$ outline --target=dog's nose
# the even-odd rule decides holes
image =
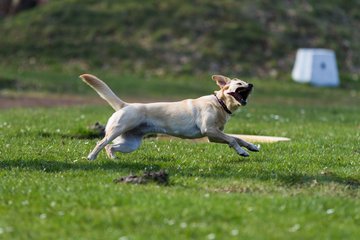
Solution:
[[[249,83],[248,86],[248,88],[252,89],[253,88],[253,84]]]

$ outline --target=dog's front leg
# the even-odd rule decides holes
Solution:
[[[251,151],[256,152],[260,151],[259,150],[259,148],[255,145],[244,140],[240,138],[234,137],[236,136],[228,135],[234,138],[240,146],[244,147]],[[217,141],[216,139],[212,139],[209,137],[208,137],[210,142],[224,143],[228,143],[223,140]]]
[[[223,143],[227,143],[230,147],[234,148],[237,153],[241,156],[246,157],[250,156],[249,155],[245,150],[241,148],[236,138],[235,138],[224,133],[218,129],[206,129],[206,130],[204,133],[208,138],[210,142]]]
[[[256,152],[260,151],[259,150],[259,148],[255,145],[246,141],[245,141],[242,139],[235,137],[234,137],[240,146],[242,146],[246,148],[251,151]]]

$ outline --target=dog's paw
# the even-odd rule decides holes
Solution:
[[[88,160],[91,161],[95,160],[96,158],[97,157],[91,154],[90,153],[87,157]]]
[[[238,154],[243,157],[249,157],[250,156],[249,153],[248,153],[245,151],[241,152],[238,153]]]
[[[114,151],[112,149],[111,145],[107,145],[105,148],[106,152],[106,154],[108,158],[113,160],[118,159],[114,153]]]
[[[114,155],[107,155],[107,157],[111,160],[119,160],[119,156],[118,158],[117,156],[113,154]]]
[[[253,144],[249,144],[249,146],[247,146],[247,149],[254,152],[259,152],[260,148],[260,146],[257,146]]]

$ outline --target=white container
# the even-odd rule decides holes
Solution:
[[[339,86],[340,83],[339,78],[335,55],[334,51],[326,49],[310,49],[302,48],[297,51],[295,63],[292,72],[292,77],[294,81],[302,83],[309,83],[316,86],[327,86],[334,87]]]

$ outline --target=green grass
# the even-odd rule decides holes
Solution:
[[[55,65],[61,65],[63,69],[89,69],[93,68],[116,69],[120,71],[164,73],[198,73],[223,71],[251,75],[266,75],[271,71],[280,73],[287,72],[292,67],[296,50],[301,47],[328,48],[335,50],[341,73],[350,72],[359,74],[360,59],[358,53],[360,49],[358,29],[360,22],[359,8],[360,4],[358,0],[305,1],[275,2],[245,0],[241,1],[233,0],[222,1],[200,0],[195,1],[190,0],[142,1],[136,0],[116,1],[108,0],[98,1],[65,0],[51,1],[41,7],[4,19],[0,19],[0,50],[1,66],[16,66],[21,69],[43,69]]]
[[[130,74],[115,74],[114,72],[102,71],[97,70],[88,72],[96,75],[107,83],[115,91],[122,97],[126,97],[143,99],[150,98],[169,98],[171,99],[185,97],[195,97],[213,92],[216,85],[212,84],[211,75],[193,77],[183,76],[177,77],[173,76],[165,77],[139,75],[135,76]],[[88,73],[83,71],[70,71],[66,72],[48,71],[17,71],[13,69],[6,69],[0,68],[1,75],[0,80],[0,89],[21,92],[31,91],[52,93],[81,94],[94,94],[93,90],[83,83],[78,76],[83,73]]]
[[[210,94],[218,88],[211,79],[211,74],[191,75],[171,75],[164,77],[150,75],[119,73],[115,70],[107,71],[97,69],[93,71],[71,70],[62,72],[58,70],[23,70],[19,71],[13,68],[4,68],[0,67],[0,90],[15,92],[26,92],[30,91],[50,93],[80,94],[85,94],[95,96],[94,91],[81,81],[78,76],[83,73],[91,73],[96,75],[110,86],[121,98],[140,99],[147,99],[152,98],[176,100],[189,97],[194,98],[203,95]],[[359,102],[359,94],[360,82],[343,76],[341,80],[341,87],[337,89],[327,88],[320,89],[295,83],[286,78],[279,79],[269,78],[257,79],[253,77],[244,77],[240,75],[227,75],[230,77],[236,77],[255,84],[255,90],[253,94],[257,103],[272,103],[292,105],[313,105],[334,106],[353,105]]]
[[[107,160],[103,151],[95,162],[89,162],[84,158],[94,146],[97,139],[88,138],[87,126],[97,121],[105,123],[111,112],[111,108],[98,106],[39,109],[20,109],[0,110],[0,239],[120,239],[179,239],[358,239],[360,235],[360,170],[360,151],[359,88],[355,85],[338,89],[320,89],[285,81],[255,81],[255,90],[247,107],[237,112],[226,127],[227,132],[283,136],[290,137],[293,141],[273,144],[261,144],[261,151],[246,158],[239,158],[234,151],[225,145],[208,144],[204,143],[198,144],[179,140],[165,141],[145,140],[139,151],[129,154],[120,154],[117,161]],[[170,174],[169,186],[114,184],[112,180],[124,175],[165,168]],[[206,90],[189,90],[189,96],[215,87],[205,79],[199,83]],[[125,83],[116,83],[116,77],[109,75],[109,81],[115,84],[118,91]],[[164,96],[171,96],[176,91],[163,87]],[[146,96],[156,96],[161,91],[151,89]],[[127,84],[142,85],[138,82]]]

